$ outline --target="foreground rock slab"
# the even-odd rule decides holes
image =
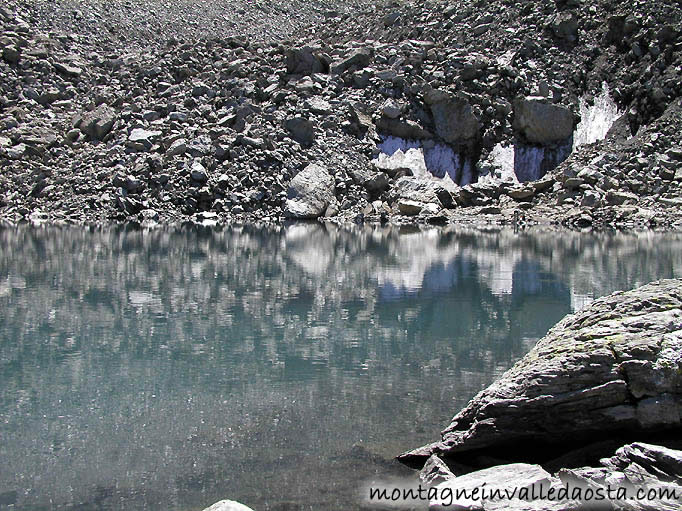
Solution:
[[[547,511],[569,511],[603,509],[624,511],[667,510],[681,509],[682,501],[682,451],[644,443],[634,443],[622,447],[611,457],[601,460],[599,468],[588,467],[571,470],[563,469],[552,475],[538,465],[519,463],[502,465],[470,473],[460,477],[444,474],[445,480],[437,483],[429,504],[430,510],[445,510],[493,511],[500,510]]]
[[[503,448],[527,455],[540,453],[550,447],[565,447],[621,434],[628,436],[679,429],[682,407],[682,280],[668,280],[653,283],[629,292],[619,292],[595,301],[588,307],[563,319],[522,359],[493,384],[473,398],[442,433],[442,440],[403,454],[398,459],[410,464],[422,465],[431,454],[452,457],[463,452],[493,448],[499,453]]]

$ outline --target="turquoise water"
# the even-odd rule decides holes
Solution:
[[[396,454],[435,439],[457,409],[514,363],[560,318],[599,296],[661,278],[682,277],[682,234],[605,234],[514,230],[351,228],[297,225],[284,228],[183,228],[146,231],[134,228],[0,227],[0,508],[18,510],[196,510],[224,498],[236,499],[258,510],[358,510],[361,489],[369,479],[406,473],[392,458]]]

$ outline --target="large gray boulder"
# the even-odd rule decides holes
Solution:
[[[315,164],[310,164],[290,181],[285,208],[285,216],[291,218],[310,219],[317,218],[323,215],[327,207],[335,199],[335,181],[326,168]]]
[[[545,145],[553,143],[566,141],[572,137],[574,128],[574,118],[572,112],[564,106],[553,104],[543,97],[528,97],[516,99],[513,104],[514,112],[513,126],[517,133],[522,135],[526,141],[534,144]]]
[[[466,99],[454,96],[443,91],[432,89],[425,93],[424,100],[431,110],[437,135],[445,142],[451,144],[466,145],[470,144],[478,138],[480,133],[480,122],[474,114],[471,106]]]
[[[562,483],[538,465],[517,463],[505,465],[496,466],[444,481],[437,486],[436,497],[429,502],[429,510],[454,510],[481,511],[503,510],[536,511],[574,511],[576,503],[572,501],[556,502],[515,498],[507,498],[507,492],[516,491],[517,495],[539,495],[543,491],[547,492],[552,486],[557,490]],[[501,498],[487,498],[490,494],[505,496]]]
[[[536,453],[548,446],[559,447],[568,445],[567,438],[573,444],[625,433],[629,435],[680,429],[682,413],[682,280],[668,280],[653,283],[629,292],[619,292],[595,301],[588,307],[563,319],[523,358],[494,383],[474,397],[443,432],[441,441],[405,453],[398,458],[409,464],[423,464],[430,455],[437,454],[452,457],[463,452],[492,448],[499,451],[504,448]]]

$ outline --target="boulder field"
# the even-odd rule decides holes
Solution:
[[[0,11],[0,219],[89,223],[209,221],[277,222],[299,218],[347,222],[507,223],[540,222],[572,226],[679,227],[682,198],[682,104],[682,11],[678,2],[578,1],[455,0],[422,2],[257,1],[167,2],[84,1],[6,0]],[[607,89],[619,116],[605,121],[586,113]],[[577,147],[576,132],[599,127],[605,139]],[[508,161],[496,157],[503,147]]]

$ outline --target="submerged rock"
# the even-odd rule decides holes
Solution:
[[[442,433],[442,440],[403,454],[398,458],[404,463],[422,465],[431,454],[453,457],[459,453],[490,448],[528,455],[542,455],[544,450],[567,450],[582,441],[680,428],[682,411],[682,280],[668,280],[653,283],[630,292],[619,292],[595,301],[588,307],[563,319],[522,359],[493,384],[473,398]]]
[[[253,511],[252,509],[238,502],[230,500],[224,500],[214,504],[208,508],[203,511]]]

